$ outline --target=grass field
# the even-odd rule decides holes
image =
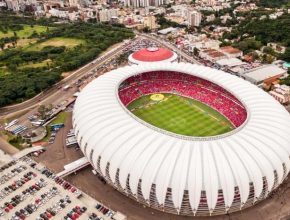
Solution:
[[[43,61],[41,62],[35,63],[31,63],[24,65],[23,65],[19,67],[20,69],[25,68],[34,68],[47,66],[47,65],[52,63],[53,62],[49,59]]]
[[[83,43],[86,43],[82,40],[73,38],[69,38],[57,37],[56,38],[52,38],[40,43],[36,43],[28,47],[27,46],[27,50],[34,51],[38,51],[47,46],[52,46],[57,47],[64,46],[67,48],[72,48]]]
[[[68,112],[63,112],[65,111],[61,112],[57,115],[55,119],[50,122],[46,127],[47,132],[46,136],[41,140],[43,141],[47,141],[49,140],[51,136],[51,132],[50,125],[55,124],[65,123],[67,119],[68,115]]]
[[[50,125],[52,124],[56,124],[65,123],[67,119],[68,115],[68,112],[65,112],[63,111],[59,113],[56,117],[50,124]]]
[[[26,38],[30,36],[34,31],[38,33],[46,32],[47,28],[46,26],[35,25],[32,27],[28,25],[23,25],[23,30],[16,31],[18,37],[22,38]],[[4,33],[0,31],[0,38],[9,37],[15,36],[13,31],[9,31],[6,33]],[[48,28],[51,29],[51,27]]]
[[[162,129],[178,134],[189,136],[205,137],[206,136],[213,136],[225,133],[234,129],[231,123],[222,115],[217,111],[202,103],[195,100],[172,94],[163,94],[165,98],[161,101],[153,101],[150,97],[151,95],[144,96],[130,103],[127,107],[132,113],[150,124]]]
[[[0,67],[0,76],[5,76],[3,75],[9,74],[9,73],[6,67]]]

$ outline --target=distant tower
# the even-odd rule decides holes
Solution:
[[[163,4],[164,0],[125,0],[125,6],[136,8],[143,7],[153,6],[157,7]]]
[[[72,7],[77,7],[79,4],[79,0],[69,0],[69,6]]]
[[[191,11],[190,13],[189,11],[188,18],[188,25],[190,26],[194,26],[198,27],[200,25],[201,21],[201,13],[200,13],[196,11]]]

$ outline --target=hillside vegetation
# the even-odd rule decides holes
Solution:
[[[258,3],[259,6],[262,6],[268,8],[272,8],[276,7],[277,8],[283,6],[290,6],[290,1],[288,0],[259,0]]]
[[[278,58],[290,62],[290,14],[285,14],[281,16],[276,19],[271,19],[267,17],[262,20],[257,12],[253,11],[252,13],[246,15],[246,19],[242,22],[229,33],[224,34],[223,38],[226,39],[235,40],[234,45],[240,49],[245,53],[248,53],[254,50],[259,49],[267,44],[272,42],[281,44],[283,46],[287,47],[285,54],[278,55]]]

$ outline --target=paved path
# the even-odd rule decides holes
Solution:
[[[163,40],[151,35],[145,34],[141,34],[141,36],[159,43],[164,46],[170,49],[175,52],[180,56],[184,58],[188,61],[195,64],[201,64],[200,62],[195,59],[191,56],[187,54],[181,50],[179,49],[175,46]]]
[[[86,157],[83,157],[79,159],[70,163],[65,165],[64,168],[64,170],[56,174],[56,176],[61,177],[63,177],[62,178],[78,171],[90,165],[90,163],[87,159]]]
[[[20,151],[12,145],[7,142],[4,138],[4,137],[1,136],[1,133],[0,136],[0,149],[6,153],[12,155],[18,152]]]
[[[80,171],[77,174],[66,177],[66,179],[73,183],[77,187],[81,188],[85,192],[94,198],[100,201],[112,209],[118,210],[128,216],[128,220],[286,220],[285,216],[290,215],[290,181],[288,180],[284,183],[272,197],[260,202],[254,206],[245,210],[227,215],[208,217],[187,217],[174,215],[165,213],[149,208],[137,203],[137,202],[120,193],[108,184],[105,185],[91,172],[92,168],[90,167]]]
[[[23,157],[29,154],[37,151],[44,150],[45,148],[41,146],[34,146],[36,147],[32,147],[24,149],[20,151],[13,155],[13,157],[14,159],[18,159]]]

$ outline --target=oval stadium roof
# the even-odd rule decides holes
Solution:
[[[238,186],[242,208],[249,198],[251,182],[254,188],[254,200],[258,200],[262,194],[264,177],[267,183],[266,195],[281,183],[288,173],[289,169],[290,141],[290,116],[286,109],[265,92],[248,82],[239,78],[215,69],[197,65],[181,63],[148,64],[128,66],[114,70],[96,79],[83,89],[76,101],[73,116],[73,124],[79,145],[94,167],[115,184],[124,190],[130,188],[133,196],[138,194],[140,180],[142,180],[140,188],[145,201],[149,201],[153,183],[155,187],[155,192],[158,203],[162,206],[166,201],[168,188],[171,189],[173,205],[177,211],[182,205],[185,190],[187,190],[190,206],[193,211],[198,210],[203,192],[205,192],[207,205],[210,213],[216,207],[220,190],[222,190],[225,207],[231,207],[235,197],[235,190]],[[242,101],[248,112],[248,119],[244,126],[229,135],[221,136],[217,138],[189,139],[170,135],[148,127],[133,118],[119,100],[118,91],[119,84],[130,76],[149,71],[177,71],[193,75],[213,82],[223,87]]]

